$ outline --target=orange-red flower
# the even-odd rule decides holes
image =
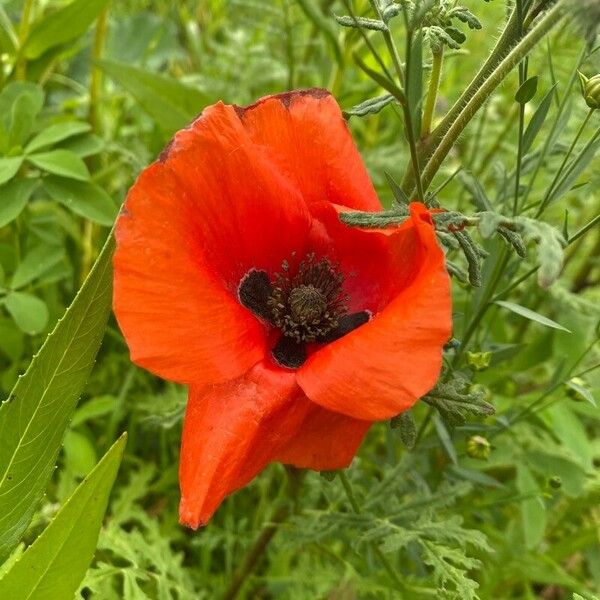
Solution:
[[[189,385],[189,399],[184,425],[180,469],[182,523],[195,527],[206,523],[227,494],[245,485],[272,460],[321,471],[348,466],[371,423],[403,412],[434,385],[441,367],[442,347],[451,332],[451,306],[448,277],[428,210],[420,203],[410,204],[410,217],[398,228],[368,231],[348,227],[339,220],[339,210],[378,211],[382,209],[334,98],[324,90],[307,90],[267,97],[246,108],[218,104],[210,107],[186,129],[179,132],[157,161],[142,173],[130,191],[116,229],[117,249],[115,257],[114,309],[135,363],[165,378]]]

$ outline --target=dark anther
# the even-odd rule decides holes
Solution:
[[[367,323],[370,319],[370,313],[367,311],[362,311],[353,314],[345,315],[339,318],[337,327],[318,340],[320,342],[329,343],[341,338],[355,329]]]
[[[305,344],[301,342],[298,342],[292,338],[282,335],[272,351],[272,354],[277,363],[284,367],[292,369],[296,369],[302,366],[306,360],[307,356],[306,351]]]
[[[273,289],[268,275],[265,271],[253,269],[246,274],[242,279],[239,286],[238,291],[239,298],[242,305],[250,310],[257,316],[270,321],[272,320],[272,313],[269,304],[269,299],[272,293]]]

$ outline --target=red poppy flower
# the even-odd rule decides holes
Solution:
[[[433,386],[440,372],[442,348],[451,331],[450,283],[428,210],[420,203],[410,204],[410,217],[398,228],[372,231],[350,228],[339,220],[339,210],[378,211],[382,209],[334,98],[324,90],[307,90],[267,97],[246,108],[218,104],[210,107],[186,129],[178,133],[156,162],[141,174],[128,196],[116,229],[114,309],[135,363],[165,378],[189,385],[189,399],[184,425],[180,470],[182,523],[195,527],[206,523],[226,495],[246,484],[272,460],[321,471],[348,466],[371,423],[405,411]]]

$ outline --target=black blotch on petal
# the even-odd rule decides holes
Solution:
[[[304,343],[298,342],[292,338],[286,336],[282,336],[273,349],[272,352],[273,357],[278,364],[284,367],[292,369],[297,369],[303,365],[307,358],[306,348]]]
[[[343,316],[339,319],[338,326],[327,334],[318,340],[319,342],[330,343],[339,339],[352,331],[368,322],[371,316],[368,311],[363,311]]]
[[[239,300],[242,305],[250,310],[259,317],[269,321],[273,318],[269,307],[268,300],[272,292],[272,286],[268,275],[265,271],[253,269],[246,274],[242,279],[239,286],[238,291]]]

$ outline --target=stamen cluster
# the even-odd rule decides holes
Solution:
[[[346,304],[349,298],[342,290],[343,275],[326,257],[317,261],[315,254],[311,253],[300,263],[297,274],[292,277],[287,261],[282,262],[282,272],[274,275],[273,282],[273,289],[268,301],[275,325],[282,331],[283,335],[291,338],[298,342],[312,342],[324,337],[338,326],[340,318],[347,313]]]

